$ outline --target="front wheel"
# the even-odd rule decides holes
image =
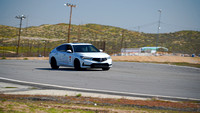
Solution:
[[[102,70],[107,71],[111,68],[109,67],[105,68],[102,68]]]
[[[57,62],[55,58],[52,58],[51,61],[51,68],[54,69],[58,69],[59,67],[58,65],[57,67]]]
[[[77,58],[74,62],[74,66],[75,70],[81,70],[80,63],[80,62]]]

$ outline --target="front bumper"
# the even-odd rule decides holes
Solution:
[[[108,60],[101,62],[90,60],[82,60],[81,64],[81,68],[111,68],[112,66],[112,59],[108,59]]]
[[[94,63],[90,65],[87,65],[83,64],[83,66],[89,66],[91,68],[107,68],[112,67],[112,64],[104,63]]]

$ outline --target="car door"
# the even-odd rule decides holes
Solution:
[[[65,57],[63,62],[66,64],[64,65],[73,66],[73,62],[74,56],[73,57],[74,53],[73,55],[73,50],[71,45],[67,45],[66,50]]]
[[[57,54],[57,62],[61,65],[65,65],[66,59],[67,61],[66,55],[67,45],[62,45],[58,47],[57,50],[58,51]]]

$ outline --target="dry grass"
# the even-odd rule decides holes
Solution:
[[[174,102],[155,100],[146,100],[148,101],[139,100],[117,99],[100,98],[84,97],[74,97],[70,96],[60,97],[51,96],[29,95],[2,95],[1,93],[0,98],[0,113],[7,112],[18,112],[16,113],[28,112],[39,113],[37,112],[44,113],[56,113],[71,112],[78,113],[76,112],[87,113],[93,113],[97,112],[110,113],[116,112],[117,113],[142,113],[140,112],[147,113],[151,112],[150,113],[154,112],[159,113],[177,113],[182,112],[180,113],[195,112],[199,112],[199,107],[200,109],[199,103],[191,102]]]

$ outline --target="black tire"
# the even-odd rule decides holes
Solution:
[[[81,62],[77,59],[75,59],[74,64],[74,66],[75,70],[79,70],[77,71],[81,70],[80,63]]]
[[[105,68],[102,68],[102,70],[107,71],[111,68],[109,67]]]
[[[54,69],[59,69],[59,66],[57,66],[57,62],[55,58],[51,58],[51,68]]]

